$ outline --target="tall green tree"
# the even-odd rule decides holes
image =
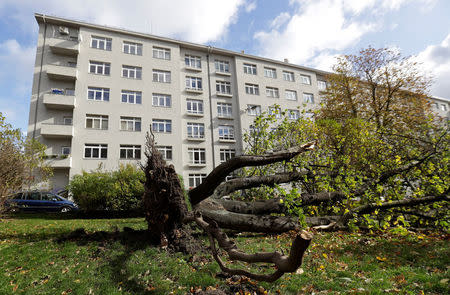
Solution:
[[[0,111],[0,198],[11,192],[25,187],[29,187],[34,184],[48,179],[52,173],[51,168],[45,165],[45,146],[35,140],[24,137],[19,129],[12,128],[12,125],[6,122],[6,118]]]

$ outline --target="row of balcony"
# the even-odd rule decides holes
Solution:
[[[45,160],[45,164],[46,164],[52,168],[58,168],[56,169],[67,168],[71,168],[72,166],[72,157],[70,156],[57,156],[55,157],[51,157]]]
[[[42,124],[41,125],[41,136],[45,137],[46,138],[72,138],[74,134],[74,129],[73,125],[59,124],[52,124],[44,123]]]

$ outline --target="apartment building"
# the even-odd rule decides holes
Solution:
[[[288,63],[187,42],[39,14],[34,14],[39,26],[39,33],[29,117],[28,135],[37,139],[47,146],[48,162],[55,171],[50,186],[55,189],[64,187],[73,175],[101,167],[107,170],[117,169],[121,163],[134,163],[144,161],[145,133],[152,128],[159,149],[167,161],[174,165],[178,173],[182,174],[187,187],[195,187],[216,166],[243,151],[242,135],[249,129],[254,118],[262,111],[272,111],[271,107],[275,104],[289,110],[293,119],[297,118],[303,109],[307,114],[319,106],[321,92],[326,86],[324,79],[325,72]],[[444,99],[438,103],[444,105],[448,110],[448,102]]]

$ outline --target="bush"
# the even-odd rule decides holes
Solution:
[[[77,175],[73,177],[68,186],[69,191],[72,193],[74,200],[83,210],[102,210],[106,209],[113,210],[136,210],[141,208],[142,197],[144,190],[143,182],[145,177],[143,171],[130,164],[125,165],[120,165],[119,170],[110,172],[104,171],[100,168],[94,171],[88,172],[83,171],[81,175]]]

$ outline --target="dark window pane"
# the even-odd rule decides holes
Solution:
[[[107,158],[107,149],[106,148],[102,148],[101,151],[101,158]]]

